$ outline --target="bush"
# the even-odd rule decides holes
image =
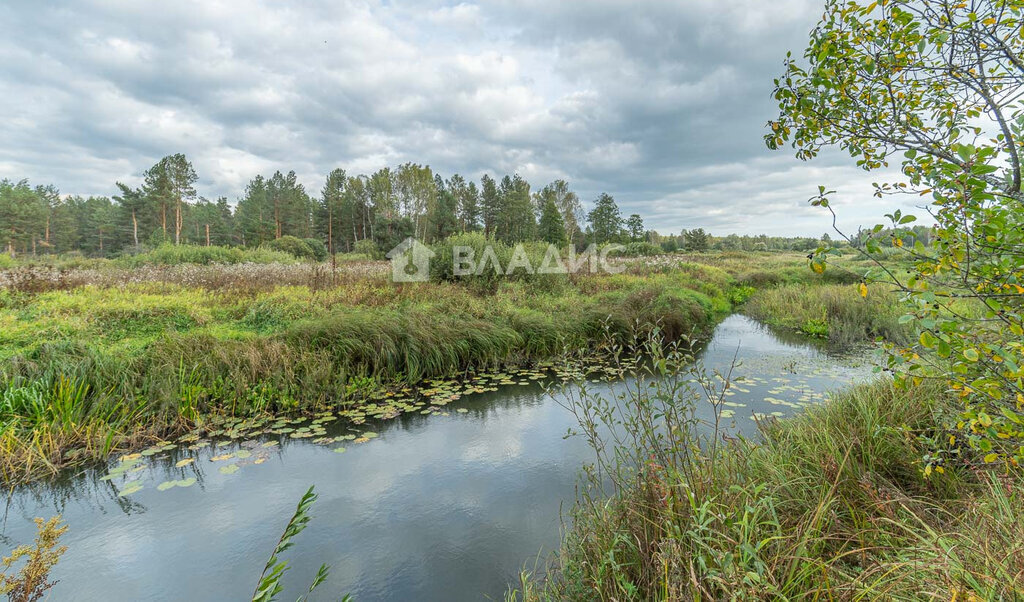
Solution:
[[[328,257],[329,252],[326,245],[321,240],[314,238],[307,238],[301,240],[308,245],[313,252],[313,258],[317,261],[325,261]]]
[[[432,246],[435,256],[430,261],[430,277],[435,282],[459,280],[482,290],[492,291],[502,282],[527,281],[540,284],[547,290],[554,290],[568,278],[565,274],[540,274],[518,267],[510,274],[505,274],[511,262],[516,256],[516,249],[521,247],[530,266],[535,270],[544,264],[544,258],[550,246],[546,243],[530,242],[512,247],[500,241],[490,239],[479,233],[456,234]],[[455,275],[454,247],[468,247],[472,249],[472,259],[480,273],[471,275]],[[487,262],[481,271],[479,265],[483,261]],[[493,265],[496,259],[498,266]]]
[[[316,252],[303,240],[293,236],[286,235],[271,241],[264,243],[261,247],[266,249],[288,253],[294,257],[300,259],[305,259],[316,260]]]
[[[616,254],[620,256],[629,257],[652,256],[662,254],[663,250],[661,246],[646,242],[632,242],[624,245],[625,248]]]
[[[373,240],[369,239],[365,239],[356,241],[353,247],[353,253],[359,255],[363,255],[371,259],[378,260],[383,259],[384,255]]]
[[[295,258],[290,254],[265,248],[249,249],[215,246],[201,246],[164,244],[149,251],[132,256],[124,256],[114,261],[119,265],[130,268],[138,267],[143,265],[222,264],[257,263],[261,264],[278,263],[295,263]]]
[[[7,269],[15,267],[15,260],[8,255],[4,254],[0,254],[0,269]]]

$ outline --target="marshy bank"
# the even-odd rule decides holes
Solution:
[[[5,275],[8,284],[0,290],[0,415],[2,419],[0,472],[6,482],[54,473],[63,467],[142,447],[193,428],[214,414],[241,417],[350,409],[395,389],[431,378],[441,378],[513,365],[527,365],[575,350],[593,348],[596,340],[627,347],[656,329],[667,342],[707,330],[740,300],[732,276],[717,268],[684,262],[669,268],[634,267],[622,274],[594,274],[514,279],[483,287],[443,281],[400,285],[391,283],[380,263],[355,262],[334,273],[324,265],[247,264],[124,269],[120,266],[96,264],[72,269],[17,268]]]

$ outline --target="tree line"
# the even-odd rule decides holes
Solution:
[[[536,191],[518,174],[502,176],[500,180],[485,174],[478,183],[456,174],[446,179],[427,166],[407,163],[395,168],[386,167],[369,175],[351,175],[341,168],[329,173],[318,196],[308,192],[293,172],[254,176],[234,206],[224,196],[212,201],[196,194],[196,170],[183,154],[167,155],[144,173],[142,186],[134,188],[118,182],[115,196],[62,196],[54,185],[31,186],[27,181],[0,180],[0,242],[10,255],[79,252],[101,257],[166,244],[258,246],[286,236],[321,240],[332,252],[353,252],[361,241],[372,241],[377,248],[388,249],[410,235],[430,243],[460,232],[481,232],[507,243],[539,240],[561,245],[645,240],[647,234],[639,214],[623,218],[612,196],[602,193],[591,212],[585,213],[580,199],[564,180],[557,180]]]
[[[497,178],[484,174],[478,182],[456,174],[445,179],[427,166],[411,163],[381,169],[370,175],[351,175],[339,168],[328,174],[318,196],[307,191],[293,172],[254,176],[234,206],[224,196],[212,201],[196,194],[197,171],[182,153],[166,156],[145,172],[142,185],[134,188],[119,182],[114,196],[62,196],[54,185],[30,186],[27,181],[0,180],[0,243],[9,254],[59,254],[76,251],[92,256],[111,256],[166,244],[182,244],[255,247],[286,237],[320,240],[332,253],[353,252],[368,245],[385,251],[411,235],[428,244],[461,232],[480,232],[506,243],[542,241],[561,246],[616,243],[645,243],[671,253],[677,250],[801,250],[817,248],[821,238],[738,236],[714,237],[700,228],[666,236],[645,228],[641,215],[623,216],[612,195],[600,194],[586,213],[580,199],[565,180],[558,179],[537,190],[518,173]]]

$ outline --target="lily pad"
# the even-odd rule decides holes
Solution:
[[[175,465],[175,466],[179,468],[186,466],[194,462],[196,458],[187,458],[177,461]]]
[[[238,464],[233,463],[219,467],[219,471],[223,474],[228,475],[238,472],[239,468]]]
[[[137,482],[134,482],[127,486],[121,489],[118,494],[121,497],[129,496],[143,489],[143,486]]]

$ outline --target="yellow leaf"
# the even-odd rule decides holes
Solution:
[[[998,458],[998,454],[994,453],[989,453],[991,454],[987,454],[984,458],[984,462],[989,463],[995,462]]]
[[[867,285],[863,282],[861,282],[858,286],[858,290],[862,298],[866,298],[868,293],[868,289]]]
[[[196,458],[186,458],[176,462],[175,466],[179,468],[186,466],[194,462]]]
[[[818,274],[822,274],[825,270],[825,266],[822,262],[812,261],[811,264],[811,268],[814,272]]]

